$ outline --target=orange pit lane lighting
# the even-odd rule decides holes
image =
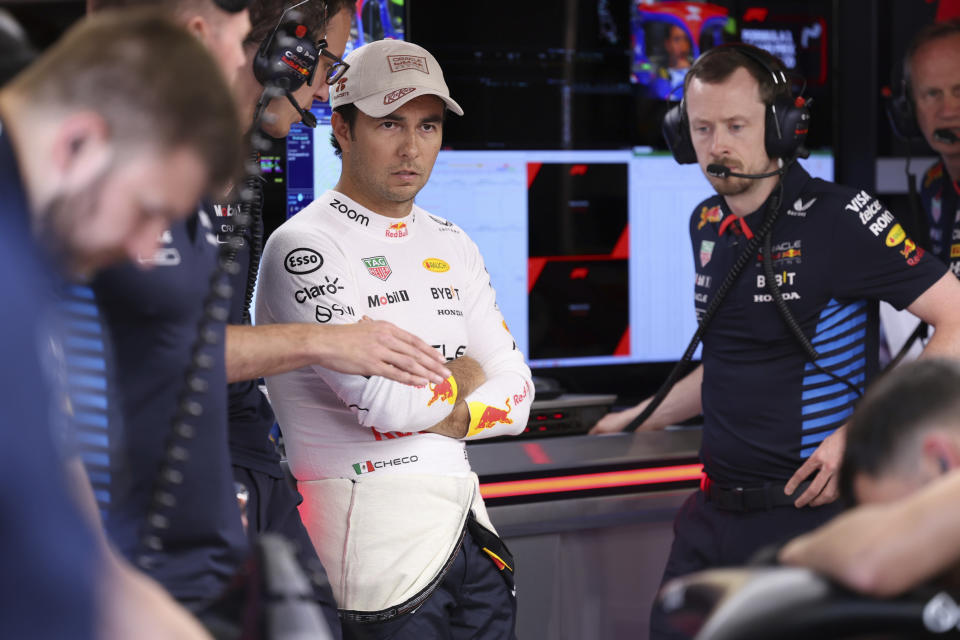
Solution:
[[[481,483],[481,493],[484,499],[501,498],[528,495],[544,494],[654,484],[700,480],[703,473],[702,463],[668,467],[659,467],[620,471],[534,479],[485,483]]]

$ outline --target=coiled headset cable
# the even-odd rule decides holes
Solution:
[[[663,401],[674,385],[686,371],[688,365],[691,361],[704,333],[731,289],[753,257],[756,256],[762,239],[771,231],[774,223],[778,217],[783,193],[783,179],[781,176],[773,196],[767,201],[769,214],[754,237],[750,239],[746,247],[740,254],[720,285],[700,320],[697,328],[681,359],[672,369],[667,378],[642,412],[627,425],[624,431],[633,432],[650,417]]]
[[[190,361],[184,375],[184,385],[178,397],[177,407],[165,445],[165,453],[154,482],[150,505],[140,533],[140,548],[135,559],[140,569],[149,570],[157,565],[157,555],[164,550],[164,533],[169,530],[177,505],[176,489],[184,482],[187,463],[191,457],[190,444],[197,434],[197,421],[204,413],[203,398],[210,390],[205,374],[213,368],[215,358],[206,352],[221,343],[221,333],[217,327],[227,322],[233,290],[228,279],[241,271],[235,259],[243,245],[247,229],[252,225],[251,258],[245,295],[244,319],[248,320],[262,244],[262,210],[263,199],[258,154],[266,142],[260,134],[258,121],[252,129],[251,144],[254,150],[244,168],[245,175],[240,192],[240,215],[236,217],[234,231],[219,254],[217,264],[209,280],[209,290],[203,301],[203,311],[197,327],[197,335],[191,348]]]
[[[725,277],[704,313],[692,338],[681,359],[671,370],[667,378],[641,413],[628,424],[624,431],[633,432],[654,413],[686,370],[707,328],[730,291],[762,244],[763,258],[766,286],[784,322],[800,344],[813,366],[820,372],[844,384],[860,397],[864,393],[848,380],[838,376],[818,364],[819,355],[790,311],[781,293],[773,271],[771,245],[773,225],[779,217],[783,196],[784,185],[781,177],[767,206],[769,214],[754,237],[750,240]],[[784,176],[789,168],[789,164],[783,170]]]

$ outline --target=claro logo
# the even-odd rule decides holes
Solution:
[[[320,253],[314,250],[307,248],[298,248],[289,252],[284,260],[284,266],[287,271],[292,274],[307,274],[318,270],[323,265],[323,259]]]

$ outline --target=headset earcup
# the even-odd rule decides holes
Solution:
[[[268,54],[272,37],[266,44],[258,49],[253,61],[253,71],[256,79],[262,86],[267,86],[270,76],[270,58]]]
[[[696,154],[690,136],[688,121],[685,115],[684,105],[682,102],[672,107],[665,115],[662,124],[662,134],[675,160],[680,164],[692,164],[697,162]]]
[[[902,139],[922,138],[922,134],[917,123],[910,99],[908,96],[902,94],[887,99],[885,103],[885,109],[892,129],[895,135]]]
[[[294,93],[313,77],[318,64],[319,52],[315,44],[310,40],[305,27],[297,20],[281,24],[271,36],[258,50],[253,62],[253,69],[256,79],[264,86],[274,87]],[[306,76],[297,69],[308,69]]]
[[[778,98],[767,110],[765,137],[765,144],[767,155],[772,158],[791,158],[797,155],[803,146],[808,132],[810,119],[809,110],[805,103],[798,104],[796,99]]]

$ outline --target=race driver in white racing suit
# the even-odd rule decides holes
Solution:
[[[285,438],[290,465],[304,499],[300,512],[333,586],[346,638],[411,638],[434,637],[509,638],[514,636],[513,560],[491,526],[466,454],[465,440],[515,434],[524,429],[534,395],[530,372],[505,325],[478,248],[460,228],[415,206],[412,200],[426,182],[440,149],[445,108],[461,116],[463,110],[450,98],[438,63],[426,50],[405,41],[378,41],[357,49],[345,60],[351,67],[334,89],[332,124],[336,149],[343,159],[339,183],[279,228],[267,242],[261,267],[256,316],[258,323],[305,322],[348,323],[366,316],[390,321],[427,341],[448,357],[452,376],[439,385],[412,387],[380,378],[341,374],[316,366],[267,378],[267,386]]]

